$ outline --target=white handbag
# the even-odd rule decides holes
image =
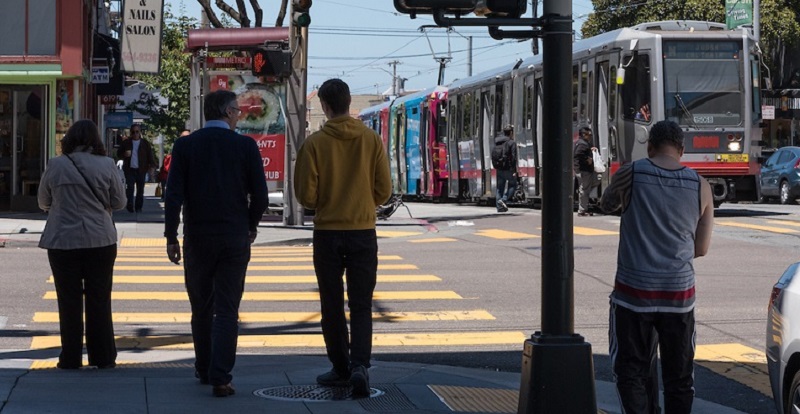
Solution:
[[[599,152],[596,148],[592,148],[592,152],[593,160],[594,171],[597,173],[604,173],[606,170],[606,166]]]

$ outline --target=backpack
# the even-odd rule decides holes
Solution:
[[[508,148],[507,141],[494,146],[491,153],[491,157],[492,163],[495,169],[504,170],[509,170],[511,166],[509,153]]]

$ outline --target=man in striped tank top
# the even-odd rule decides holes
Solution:
[[[709,184],[693,170],[679,164],[684,151],[682,129],[673,121],[660,121],[652,127],[648,140],[648,157],[625,165],[616,173],[601,200],[601,207],[605,212],[621,214],[618,262],[614,289],[610,297],[609,346],[613,372],[623,413],[659,413],[658,382],[656,366],[656,351],[661,352],[665,413],[690,413],[694,397],[693,376],[693,363],[695,344],[695,276],[693,258],[705,255],[709,248],[713,224],[713,201]]]

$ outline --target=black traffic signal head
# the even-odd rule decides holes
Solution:
[[[270,46],[257,48],[252,51],[252,72],[254,76],[289,77],[292,71],[291,62],[291,53],[289,49],[278,46]]]
[[[299,27],[309,27],[311,20],[309,10],[312,4],[312,0],[292,0],[292,24]]]

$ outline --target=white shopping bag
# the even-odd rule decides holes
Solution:
[[[593,161],[594,171],[598,173],[604,173],[606,170],[606,166],[602,159],[602,158],[597,148],[592,148]]]

